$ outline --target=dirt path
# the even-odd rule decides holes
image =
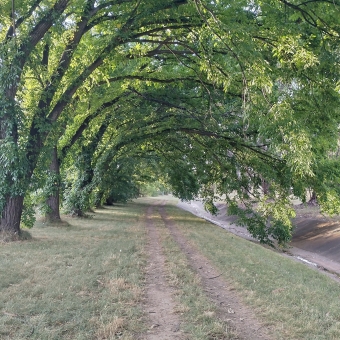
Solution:
[[[228,281],[221,277],[221,273],[215,269],[208,259],[204,256],[192,245],[188,241],[176,226],[176,222],[170,219],[167,214],[164,205],[165,202],[158,202],[148,208],[146,216],[146,222],[149,240],[148,248],[149,256],[149,264],[147,268],[146,293],[146,298],[145,307],[149,316],[148,333],[142,338],[148,340],[171,340],[173,339],[184,340],[185,336],[180,330],[181,321],[175,311],[175,303],[173,297],[173,290],[168,284],[166,280],[165,255],[164,257],[159,233],[154,223],[154,209],[157,208],[166,227],[177,244],[185,255],[193,271],[199,275],[201,279],[202,286],[208,298],[216,305],[217,311],[217,317],[227,322],[238,336],[233,339],[254,340],[270,340],[266,328],[254,317],[254,312],[244,305]]]
[[[146,285],[146,309],[149,315],[149,328],[148,332],[143,339],[150,340],[177,340],[184,339],[179,331],[180,327],[180,321],[178,315],[174,313],[175,304],[173,300],[173,293],[171,287],[167,284],[165,276],[165,259],[160,241],[158,232],[153,222],[153,207],[151,206],[147,209],[146,222],[149,240],[148,248],[149,258],[149,264],[147,268]]]
[[[167,216],[164,206],[160,206],[160,210],[161,216],[166,226],[184,254],[185,254],[192,269],[200,276],[203,287],[209,298],[214,302],[217,307],[218,313],[218,317],[232,325],[238,335],[237,339],[251,340],[264,339],[270,340],[265,328],[254,316],[254,312],[243,304],[235,291],[231,287],[229,283],[225,279],[221,277],[221,273],[214,268],[207,258],[200,254],[198,250],[191,245],[177,227],[175,222]]]

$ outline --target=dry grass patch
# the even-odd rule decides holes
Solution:
[[[131,287],[131,285],[123,278],[119,278],[115,279],[110,279],[107,285],[112,293],[117,293],[120,291],[125,290]]]
[[[97,333],[96,338],[98,340],[107,340],[116,339],[117,337],[122,335],[122,330],[124,329],[125,319],[116,317],[110,322],[101,326]]]
[[[143,296],[144,291],[143,290],[140,286],[127,282],[124,278],[119,278],[117,279],[111,279],[107,284],[108,289],[110,290],[111,294],[116,296],[122,293],[127,292],[130,294],[130,299],[131,299],[130,303],[135,304],[140,302]]]

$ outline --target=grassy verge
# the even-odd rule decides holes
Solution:
[[[247,304],[254,308],[260,319],[264,320],[266,324],[272,328],[278,339],[340,339],[340,285],[329,278],[301,264],[285,258],[270,250],[239,238],[203,220],[173,206],[167,206],[168,215],[175,220],[180,229],[201,251],[207,257],[223,272],[224,277],[236,288]]]
[[[142,200],[125,206],[99,210],[92,219],[67,219],[69,226],[53,227],[39,223],[30,231],[32,239],[9,243],[0,243],[0,340],[45,339],[97,339],[136,339],[138,334],[146,332],[141,300],[144,284],[144,269],[146,265],[144,219],[145,204],[153,201]],[[294,262],[258,245],[245,241],[190,214],[174,207],[172,202],[167,208],[169,216],[174,219],[181,230],[223,273],[226,278],[265,323],[272,328],[278,339],[340,339],[340,286],[327,277],[300,264]],[[167,260],[169,280],[177,290],[178,310],[184,321],[181,326],[192,339],[221,339],[231,336],[224,323],[216,320],[214,307],[207,299],[200,285],[199,278],[189,269],[185,258],[164,227],[162,220],[158,217],[155,222],[160,230]]]
[[[115,207],[98,210],[92,219],[78,219],[66,218],[70,226],[53,227],[39,223],[30,231],[32,240],[0,244],[1,269],[0,274],[0,340],[42,339],[136,339],[136,334],[144,330],[141,320],[143,313],[139,304],[143,291],[145,259],[144,249],[145,237],[143,222],[144,206],[131,204],[124,207]]]
[[[175,297],[177,306],[176,311],[180,316],[181,322],[181,328],[190,339],[201,340],[209,340],[207,339],[221,340],[232,339],[235,335],[225,322],[217,318],[215,313],[216,309],[215,305],[209,301],[202,288],[199,277],[190,269],[186,258],[168,231],[165,227],[163,222],[159,215],[155,211],[154,216],[155,225],[158,229],[162,243],[164,254],[166,258],[167,279],[169,283],[175,290]]]

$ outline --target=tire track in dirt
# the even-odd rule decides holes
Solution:
[[[147,209],[146,218],[146,225],[149,239],[148,252],[149,263],[147,267],[146,282],[146,302],[145,306],[146,310],[149,315],[149,329],[147,334],[142,338],[148,340],[180,340],[184,339],[180,330],[180,321],[178,315],[174,313],[175,305],[173,298],[173,292],[166,280],[165,275],[165,257],[163,253],[158,231],[153,222],[153,207],[151,206]]]
[[[186,256],[190,266],[201,278],[202,285],[209,298],[214,302],[217,307],[217,315],[220,319],[228,322],[236,331],[239,336],[237,339],[252,340],[270,340],[267,329],[254,317],[254,312],[244,305],[235,291],[232,290],[229,283],[221,277],[221,272],[217,271],[207,258],[200,253],[196,248],[192,246],[177,227],[175,223],[168,216],[163,205],[160,205],[160,213],[164,223],[168,229],[173,238],[179,246],[181,250]]]

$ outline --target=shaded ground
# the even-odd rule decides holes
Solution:
[[[337,221],[332,221],[322,217],[313,210],[304,209],[300,209],[294,222],[296,227],[288,253],[297,259],[313,267],[340,275],[340,223]],[[207,220],[243,238],[250,240],[255,241],[245,228],[231,224],[237,219],[233,216],[227,216],[225,204],[218,204],[219,212],[217,216],[214,216],[204,210],[203,204],[199,201],[193,201],[189,202],[179,202],[177,206]]]

